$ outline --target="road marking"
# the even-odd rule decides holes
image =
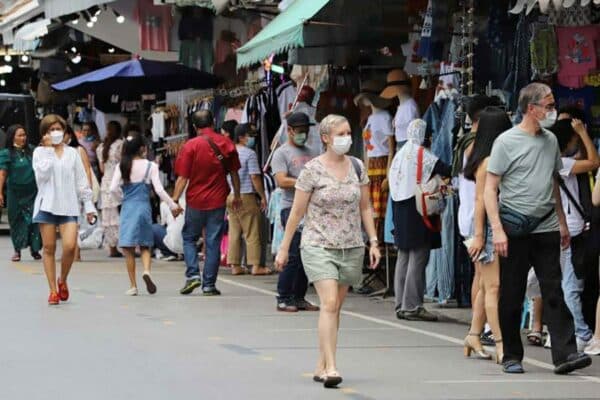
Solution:
[[[342,310],[341,314],[377,324],[395,328],[421,335],[427,336],[458,345],[464,345],[464,340],[441,334],[425,330],[378,318],[355,312]],[[218,280],[230,285],[235,286],[270,296],[277,296],[276,292],[260,288],[250,285],[234,281],[230,279],[218,277]],[[528,357],[524,357],[523,362],[533,366],[548,370],[554,370],[554,365]],[[596,383],[600,383],[600,377],[587,376],[576,374],[571,374],[583,380]]]
[[[496,379],[484,380],[480,379],[476,380],[431,380],[423,381],[423,383],[430,384],[483,384],[506,383],[512,383],[510,384],[519,383],[581,383],[581,379],[567,379],[560,380],[562,379]]]
[[[208,340],[215,341],[220,341],[224,339],[222,337],[214,336],[212,337],[208,337]]]
[[[269,329],[265,331],[269,332],[316,332],[319,328],[292,328],[288,329]],[[340,328],[339,331],[389,331],[394,329],[390,327],[382,327],[380,328]]]

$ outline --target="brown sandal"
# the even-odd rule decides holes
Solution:
[[[21,260],[21,253],[19,252],[15,252],[11,259],[12,262],[20,262]]]

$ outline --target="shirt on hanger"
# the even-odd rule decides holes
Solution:
[[[138,6],[135,12],[135,18],[139,25],[139,31],[141,50],[169,51],[170,31],[172,25],[171,6],[155,6],[152,0],[138,0]]]
[[[394,135],[397,143],[407,141],[407,127],[411,121],[420,117],[418,106],[415,100],[410,98],[403,102],[398,106],[397,111],[394,118],[393,124],[394,132],[388,133],[388,137]]]
[[[152,121],[152,129],[151,127],[153,142],[159,142],[160,139],[165,137],[165,123],[166,113],[163,111],[158,111],[151,114]]]
[[[597,65],[597,57],[595,43],[599,38],[600,27],[594,26],[582,26],[580,27],[557,27],[557,33],[559,48],[559,64],[558,81],[561,85],[573,88],[579,88],[583,86],[583,78],[592,70],[596,69]]]
[[[392,126],[392,122],[390,114],[384,110],[379,110],[369,116],[363,133],[363,137],[367,152],[369,158],[388,156],[389,152],[388,141],[393,131]]]

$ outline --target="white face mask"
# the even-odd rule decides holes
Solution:
[[[352,144],[352,140],[351,136],[337,136],[333,138],[333,144],[331,145],[332,149],[336,154],[341,155],[348,153]]]
[[[554,109],[554,110],[546,112],[546,118],[538,122],[542,128],[548,128],[552,126],[556,122],[558,114],[556,109]]]
[[[50,130],[51,143],[54,145],[58,145],[62,143],[64,138],[64,131],[60,130],[52,130],[51,132]]]

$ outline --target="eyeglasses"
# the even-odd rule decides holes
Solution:
[[[555,103],[552,103],[545,105],[537,103],[532,103],[535,105],[540,107],[544,107],[546,111],[551,111],[557,108]]]

